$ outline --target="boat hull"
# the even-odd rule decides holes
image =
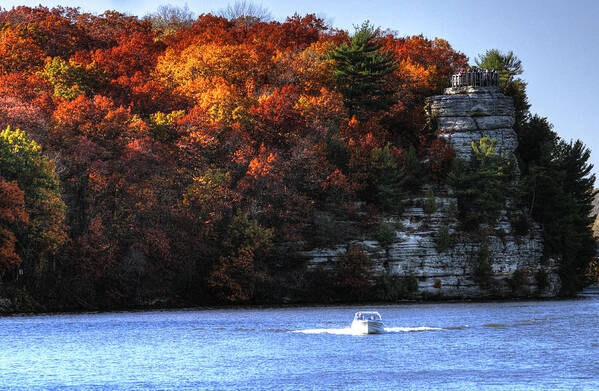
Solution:
[[[385,332],[383,322],[378,320],[354,320],[352,323],[351,328],[354,333],[363,334],[380,334]]]

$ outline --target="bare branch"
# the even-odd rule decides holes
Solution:
[[[194,13],[190,10],[186,4],[183,8],[171,5],[160,5],[156,12],[145,16],[144,19],[150,21],[154,29],[162,31],[162,35],[169,35],[174,33],[183,28],[189,27],[194,21]]]
[[[239,24],[248,25],[254,24],[260,22],[268,22],[272,20],[272,15],[269,10],[261,5],[245,0],[238,0],[232,4],[228,3],[227,7],[223,8],[215,13],[219,16],[224,17]]]

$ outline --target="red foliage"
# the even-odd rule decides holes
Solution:
[[[46,134],[50,126],[49,116],[31,101],[24,101],[17,98],[9,96],[2,96],[0,93],[0,127],[4,128],[9,125],[12,129],[27,129],[29,134],[38,142],[43,142]]]
[[[383,47],[393,53],[399,68],[385,80],[387,88],[397,92],[398,102],[386,112],[373,113],[365,123],[349,117],[341,95],[331,84],[334,63],[325,56],[332,46],[348,41],[348,33],[331,29],[316,15],[292,16],[284,22],[239,23],[209,14],[202,15],[190,26],[165,37],[153,31],[150,22],[112,11],[95,16],[69,8],[48,8],[40,6],[0,11],[0,127],[20,127],[41,143],[44,152],[54,160],[68,208],[67,223],[72,241],[67,252],[71,269],[62,270],[65,276],[86,276],[88,283],[119,301],[133,295],[144,275],[169,284],[184,281],[187,286],[213,288],[185,288],[204,294],[216,287],[225,300],[250,300],[254,285],[242,282],[244,273],[259,281],[266,275],[252,247],[225,240],[237,215],[247,216],[248,232],[262,227],[278,241],[303,241],[315,210],[338,211],[380,184],[381,178],[399,172],[401,150],[424,140],[418,158],[429,161],[429,170],[437,179],[445,175],[453,157],[452,148],[424,133],[423,97],[440,91],[448,76],[467,60],[442,40],[387,35],[382,38]],[[79,95],[54,94],[56,85],[38,75],[47,57],[63,59],[69,67],[55,69],[57,79],[74,91],[89,79],[92,86]],[[364,282],[353,280],[365,261],[357,249],[348,249],[343,285]],[[8,228],[1,228],[3,269],[19,262],[14,253],[14,236]],[[23,214],[10,217],[8,206],[0,206],[1,227],[23,223]],[[18,203],[18,192],[10,183],[0,182],[0,193],[13,194],[4,201]]]
[[[16,237],[14,233],[14,227],[20,224],[27,224],[29,220],[29,216],[25,208],[24,193],[19,187],[16,182],[7,182],[0,177],[0,276],[12,268],[21,264],[22,260],[15,251]]]
[[[115,79],[121,76],[132,76],[137,73],[148,74],[153,70],[158,56],[165,47],[161,42],[155,41],[155,36],[153,33],[141,32],[137,32],[132,34],[122,36],[117,39],[117,45],[106,49],[99,49],[92,53],[91,60],[97,63]]]
[[[452,168],[452,162],[455,160],[456,156],[455,152],[452,146],[446,143],[444,139],[437,138],[432,141],[428,152],[430,169],[435,179],[443,179]]]
[[[255,122],[252,122],[250,131],[253,139],[256,143],[279,147],[287,145],[295,138],[305,136],[298,132],[305,128],[300,114],[296,107],[296,103],[299,96],[299,92],[297,88],[293,86],[286,86],[276,90],[271,95],[261,97],[258,105],[251,108],[250,113],[253,117]]]
[[[43,64],[44,54],[40,44],[33,38],[31,32],[22,28],[8,26],[1,31],[0,38],[0,75],[4,75],[15,72],[30,71],[35,70]]]
[[[0,221],[11,224],[18,223],[28,224],[28,214],[25,209],[24,197],[24,193],[15,181],[11,182],[7,182],[0,177]]]
[[[248,33],[250,40],[260,43],[264,48],[284,50],[289,49],[294,50],[303,49],[307,47],[311,44],[318,41],[320,34],[327,30],[323,20],[312,14],[302,17],[297,14],[288,18],[284,23],[272,22],[268,24],[257,24],[251,27]]]

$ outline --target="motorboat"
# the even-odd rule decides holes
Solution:
[[[363,334],[379,334],[385,332],[384,326],[381,315],[377,312],[367,311],[369,312],[356,312],[352,323],[351,328],[354,333]]]

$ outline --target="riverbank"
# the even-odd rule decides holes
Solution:
[[[143,312],[154,311],[158,312],[167,311],[194,311],[217,310],[249,310],[272,309],[315,308],[330,308],[344,306],[351,306],[365,308],[370,308],[394,305],[447,304],[466,303],[474,304],[491,303],[502,303],[532,301],[544,302],[549,301],[561,301],[579,298],[599,298],[599,285],[592,285],[585,288],[577,295],[573,297],[525,297],[503,298],[479,298],[475,299],[467,298],[462,299],[450,298],[445,299],[437,298],[424,300],[420,299],[392,301],[337,302],[322,303],[312,302],[278,303],[259,303],[224,305],[179,305],[175,304],[163,305],[165,301],[161,301],[147,305],[128,306],[106,308],[84,309],[53,308],[47,309],[36,303],[27,302],[30,308],[21,306],[18,310],[12,310],[7,304],[11,299],[0,297],[0,317],[11,316],[46,315],[71,314],[81,314]]]

